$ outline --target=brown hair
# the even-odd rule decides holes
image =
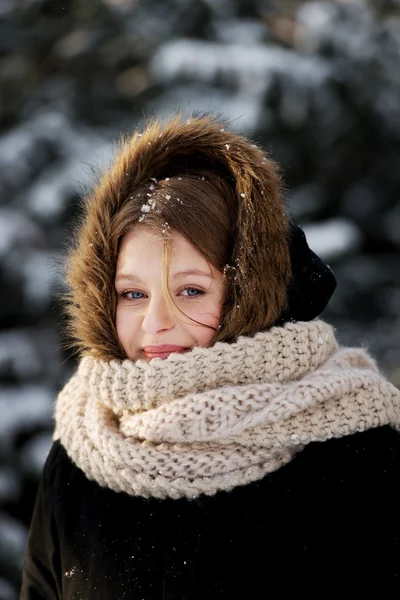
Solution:
[[[253,146],[243,137],[221,129],[221,123],[210,117],[201,117],[185,123],[177,117],[162,128],[158,121],[151,122],[142,134],[137,133],[123,141],[120,153],[91,196],[86,199],[85,210],[74,248],[70,251],[67,278],[70,288],[66,298],[69,317],[69,332],[81,352],[103,359],[127,358],[117,338],[115,319],[117,299],[114,283],[119,246],[124,235],[138,223],[148,226],[164,237],[164,291],[168,304],[175,304],[167,286],[171,242],[169,233],[172,228],[185,236],[210,264],[225,275],[226,285],[221,321],[212,341],[234,342],[239,335],[251,336],[272,326],[286,306],[286,292],[291,273],[288,243],[288,220],[281,194],[280,181],[276,164],[263,152]]]

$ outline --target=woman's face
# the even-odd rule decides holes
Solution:
[[[148,361],[157,356],[165,359],[171,351],[167,349],[163,354],[150,346],[168,345],[179,346],[174,351],[187,351],[195,346],[209,347],[215,330],[193,324],[174,307],[170,313],[163,294],[161,282],[162,274],[163,241],[143,225],[137,225],[122,238],[117,262],[115,286],[118,297],[116,320],[117,334],[128,358],[133,361],[143,359]],[[172,229],[171,232],[173,243],[168,286],[176,305],[189,317],[217,329],[220,321],[225,285],[223,274],[213,267],[209,267],[206,260],[183,235]],[[198,270],[198,273],[186,274],[182,272]]]

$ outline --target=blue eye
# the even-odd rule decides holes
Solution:
[[[141,294],[143,297],[143,293],[138,291],[125,291],[127,292],[122,292],[118,295],[122,298],[130,300],[131,301],[140,300],[143,298],[132,297],[133,294]]]
[[[188,288],[183,288],[185,289],[181,291],[186,291],[186,290],[198,292],[197,294],[192,294],[194,295],[188,294],[187,298],[188,297],[197,297],[197,296],[202,294],[205,293],[196,288],[192,287],[186,287]]]
[[[192,298],[196,298],[202,295],[204,295],[204,291],[192,286],[187,286],[179,291],[179,295],[183,292],[188,291],[188,294],[183,296],[184,300],[188,300]],[[130,291],[122,292],[120,295],[121,297],[131,301],[138,301],[142,299],[145,294],[139,291],[134,291]],[[134,294],[138,294],[142,296],[142,297],[135,297]],[[194,293],[189,293],[190,292],[196,292]]]
[[[127,296],[129,294],[140,294],[144,295],[143,294],[142,292],[135,291],[131,291],[133,292],[127,292]],[[137,300],[141,298],[136,298],[134,297],[130,299],[135,300]]]

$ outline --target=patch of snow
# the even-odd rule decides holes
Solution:
[[[9,565],[22,570],[25,555],[27,536],[27,529],[21,524],[14,519],[3,513],[0,513],[0,562],[2,566]]]
[[[223,44],[185,39],[183,38],[167,42],[159,47],[150,64],[151,73],[156,80],[162,83],[169,83],[179,77],[184,77],[207,83],[215,83],[217,77],[224,78],[229,82],[234,76],[247,85],[251,82],[253,87],[258,82],[268,83],[271,76],[279,73],[288,75],[305,86],[314,86],[319,85],[328,78],[331,68],[325,60],[319,57],[303,55],[291,50],[278,47],[261,45],[255,46],[246,46],[238,44]]]
[[[13,502],[18,501],[21,491],[21,483],[16,470],[9,467],[0,467],[0,503],[9,502]]]
[[[338,218],[321,223],[315,223],[302,226],[306,235],[307,240],[310,247],[314,252],[324,260],[330,260],[335,259],[356,250],[359,246],[361,241],[361,234],[357,226],[345,219]]]
[[[233,94],[229,90],[202,85],[197,82],[193,82],[189,85],[180,85],[166,86],[166,90],[156,99],[149,103],[149,109],[152,113],[156,114],[163,120],[167,120],[176,111],[176,107],[180,106],[180,113],[184,116],[190,116],[197,111],[209,111],[217,114],[223,112],[224,116],[232,121],[230,129],[248,133],[256,131],[262,121],[266,128],[272,120],[272,115],[265,106],[263,94],[255,91],[246,90]]]
[[[39,374],[41,370],[42,365],[37,346],[34,343],[32,337],[28,335],[25,331],[12,330],[0,332],[0,376],[10,370],[15,377],[19,380],[29,378]]]
[[[51,433],[40,433],[27,441],[21,451],[21,463],[26,471],[38,477],[42,471],[45,462],[53,442]]]
[[[6,449],[10,449],[15,438],[18,433],[47,425],[51,427],[53,412],[53,395],[48,388],[38,385],[26,385],[18,387],[0,387],[0,446]]]
[[[24,290],[28,308],[32,302],[35,308],[45,308],[52,299],[52,293],[57,285],[60,283],[60,275],[55,266],[55,256],[47,252],[41,252],[37,251],[29,254],[25,262],[21,267],[21,271],[24,279]]]
[[[235,40],[237,44],[244,45],[253,46],[264,42],[267,36],[267,29],[263,23],[259,20],[247,18],[237,19],[226,19],[226,15],[223,19],[216,19],[212,21],[211,28],[211,32],[214,38],[218,41],[228,44]]]
[[[0,596],[1,600],[18,600],[19,596],[19,595],[16,588],[14,588],[10,582],[5,579],[1,577],[0,578]],[[0,10],[1,12],[1,7]]]
[[[38,227],[31,222],[28,218],[21,213],[8,208],[4,208],[0,210],[0,259],[8,254],[14,247],[27,247],[30,245],[39,243],[42,235]]]

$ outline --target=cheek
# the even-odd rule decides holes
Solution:
[[[118,307],[116,313],[116,325],[117,335],[120,342],[124,348],[131,340],[135,333],[135,320],[129,313],[129,312],[122,307]]]
[[[216,299],[212,298],[207,300],[203,299],[198,303],[194,302],[192,306],[189,301],[187,304],[180,305],[180,307],[184,312],[187,315],[195,319],[213,326],[218,323],[220,317],[221,311],[221,306]]]
[[[217,329],[220,322],[222,307],[221,303],[220,303],[214,299],[213,300],[189,309],[186,308],[185,313],[190,317],[199,322]],[[189,325],[190,334],[194,336],[199,346],[207,346],[215,334],[214,330],[205,327],[201,328],[194,325]]]

